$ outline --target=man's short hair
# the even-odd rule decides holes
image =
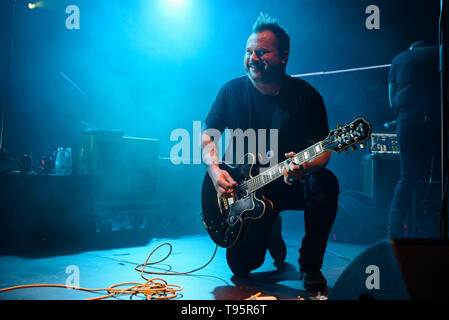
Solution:
[[[258,33],[263,31],[268,30],[272,31],[276,36],[279,42],[278,47],[279,54],[281,54],[285,51],[290,51],[290,39],[288,34],[285,29],[281,27],[277,19],[271,17],[266,14],[261,12],[257,19],[253,25],[252,30],[253,33]]]

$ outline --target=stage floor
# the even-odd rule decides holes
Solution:
[[[146,282],[141,277],[139,272],[134,269],[136,265],[144,263],[151,251],[163,243],[170,243],[173,249],[171,255],[163,262],[155,265],[147,266],[146,270],[158,272],[184,272],[193,270],[206,264],[214,253],[215,245],[206,234],[166,238],[152,238],[146,245],[64,254],[55,254],[9,255],[0,257],[0,288],[31,284],[55,284],[64,285],[76,275],[74,270],[79,270],[79,286],[87,288],[106,288],[115,284],[126,282]],[[225,249],[218,248],[216,255],[209,265],[198,271],[188,275],[157,275],[145,274],[149,278],[160,277],[170,283],[184,287],[176,299],[199,300],[236,300],[245,299],[259,292],[264,296],[271,296],[277,299],[296,299],[300,297],[309,298],[315,294],[305,291],[299,277],[297,260],[299,246],[303,235],[282,229],[287,246],[287,257],[285,266],[280,271],[273,265],[273,261],[268,252],[263,265],[252,273],[248,279],[242,280],[234,277],[227,266],[225,256]],[[329,242],[322,271],[328,281],[328,294],[340,275],[350,262],[364,250],[366,246],[333,242]],[[0,293],[0,300],[77,300],[97,297],[105,293],[95,293],[63,288],[26,288]],[[169,246],[163,246],[152,255],[150,262],[157,261],[165,257],[169,250]],[[130,300],[130,295],[120,295],[110,299]],[[140,299],[143,297],[133,297],[133,299]]]

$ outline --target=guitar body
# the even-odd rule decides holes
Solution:
[[[206,173],[202,187],[202,216],[203,222],[210,237],[217,245],[227,248],[234,246],[241,238],[241,234],[246,224],[255,219],[260,219],[272,212],[273,208],[272,202],[266,199],[261,193],[257,192],[247,194],[244,189],[235,191],[232,198],[224,198],[220,197],[216,190],[210,177]],[[254,155],[246,154],[236,167],[223,163],[219,165],[220,169],[226,170],[237,183],[241,186],[252,177],[257,168]]]

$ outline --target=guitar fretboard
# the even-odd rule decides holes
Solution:
[[[254,192],[278,178],[283,176],[283,169],[292,161],[298,165],[302,164],[315,158],[322,153],[324,150],[321,142],[319,142],[298,153],[293,157],[282,162],[268,169],[247,181],[248,193]]]

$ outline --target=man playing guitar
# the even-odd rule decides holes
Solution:
[[[205,120],[208,129],[214,128],[221,132],[226,128],[247,130],[278,129],[279,136],[277,150],[280,159],[293,157],[296,151],[302,150],[325,138],[329,132],[326,112],[323,100],[320,95],[311,85],[300,79],[291,77],[286,74],[286,66],[289,55],[290,45],[289,36],[276,20],[261,14],[253,26],[253,31],[247,41],[244,65],[247,75],[227,82],[220,90]],[[310,291],[323,291],[328,287],[321,270],[328,237],[337,212],[339,188],[337,178],[325,167],[330,159],[330,151],[326,151],[310,161],[297,166],[293,160],[289,166],[283,169],[284,180],[280,179],[263,188],[263,196],[271,205],[271,212],[262,219],[252,221],[244,227],[240,241],[227,249],[226,253],[228,265],[234,274],[241,277],[247,276],[249,272],[261,266],[268,248],[276,266],[281,266],[286,257],[286,246],[281,235],[281,223],[279,212],[286,210],[304,210],[305,234],[300,248],[299,269],[306,289]],[[203,159],[207,166],[209,176],[219,196],[226,198],[231,196],[238,186],[228,171],[220,169],[215,143],[210,135],[205,130],[202,135],[202,147],[209,152],[203,153]]]

